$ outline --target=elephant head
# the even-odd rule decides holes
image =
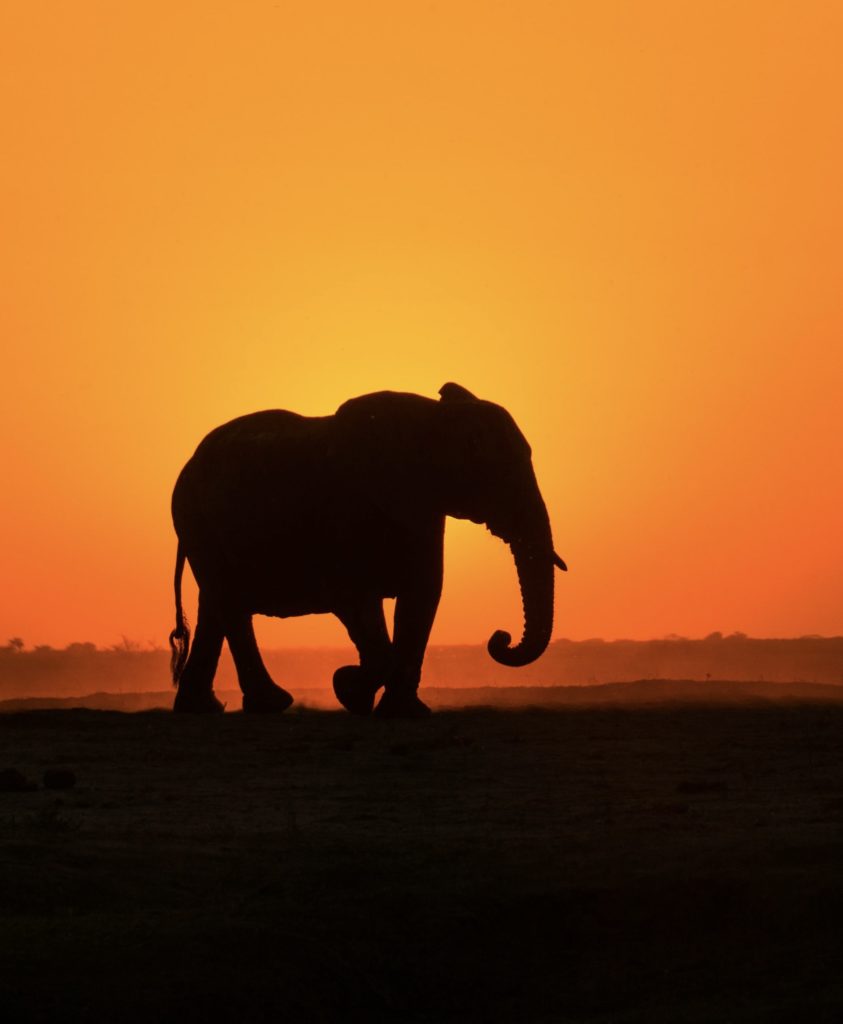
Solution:
[[[480,400],[458,384],[448,383],[439,390],[438,417],[442,431],[437,441],[445,467],[442,475],[440,500],[446,514],[486,525],[490,532],[504,540],[512,550],[518,576],[524,611],[524,631],[519,643],[513,645],[510,633],[496,630],[487,644],[492,659],[507,666],[519,667],[533,662],[544,652],[550,640],[553,622],[554,566],[565,571],[566,565],[554,550],[548,514],[534,474],[529,445],[507,411],[492,402]]]

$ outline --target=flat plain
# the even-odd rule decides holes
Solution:
[[[459,708],[420,722],[382,722],[309,708],[266,719],[233,713],[211,718],[85,710],[33,711],[0,715],[0,769],[15,768],[37,788],[0,792],[0,1002],[6,1021],[104,1020],[390,1021],[731,1022],[840,1021],[843,1009],[843,706],[785,702],[777,704],[612,706],[547,709]],[[43,772],[60,767],[74,772],[73,788],[46,789]]]

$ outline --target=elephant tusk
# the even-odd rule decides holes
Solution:
[[[553,556],[553,561],[556,567],[563,571],[567,571],[567,566],[563,559],[554,551]]]

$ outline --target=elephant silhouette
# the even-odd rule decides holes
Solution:
[[[530,447],[507,411],[452,382],[441,387],[439,401],[409,393],[381,392],[352,398],[330,416],[308,417],[277,409],[236,418],[207,434],[180,473],[172,497],[172,516],[178,539],[175,575],[176,627],[170,635],[176,712],[220,712],[223,708],[212,688],[224,638],[230,645],[246,712],[283,712],[294,698],[273,682],[261,659],[252,626],[253,613],[282,617],[331,612],[341,620],[359,653],[360,665],[340,667],[333,676],[334,691],[340,703],[352,713],[411,718],[430,714],[417,694],[424,654],[442,590],[445,517],[449,515],[482,524],[511,546],[525,608],[523,636],[516,645],[508,632],[496,631],[487,643],[491,657],[504,665],[519,667],[537,659],[548,646],[553,624],[554,567],[567,568],[554,550],[548,514],[532,468]],[[186,558],[199,586],[198,615],[193,644],[182,607],[181,585]],[[392,639],[384,619],[383,598],[396,597]]]

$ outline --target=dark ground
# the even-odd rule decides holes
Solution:
[[[0,1010],[5,1020],[231,1021],[596,1022],[837,1022],[843,1014],[843,706],[781,705],[740,707],[686,706],[444,711],[421,723],[386,723],[312,709],[263,720],[232,713],[218,718],[177,717],[163,712],[42,711],[0,715],[0,769],[14,766],[40,787],[32,792],[0,792]],[[77,780],[73,789],[49,791],[40,780],[49,768],[72,768]]]

